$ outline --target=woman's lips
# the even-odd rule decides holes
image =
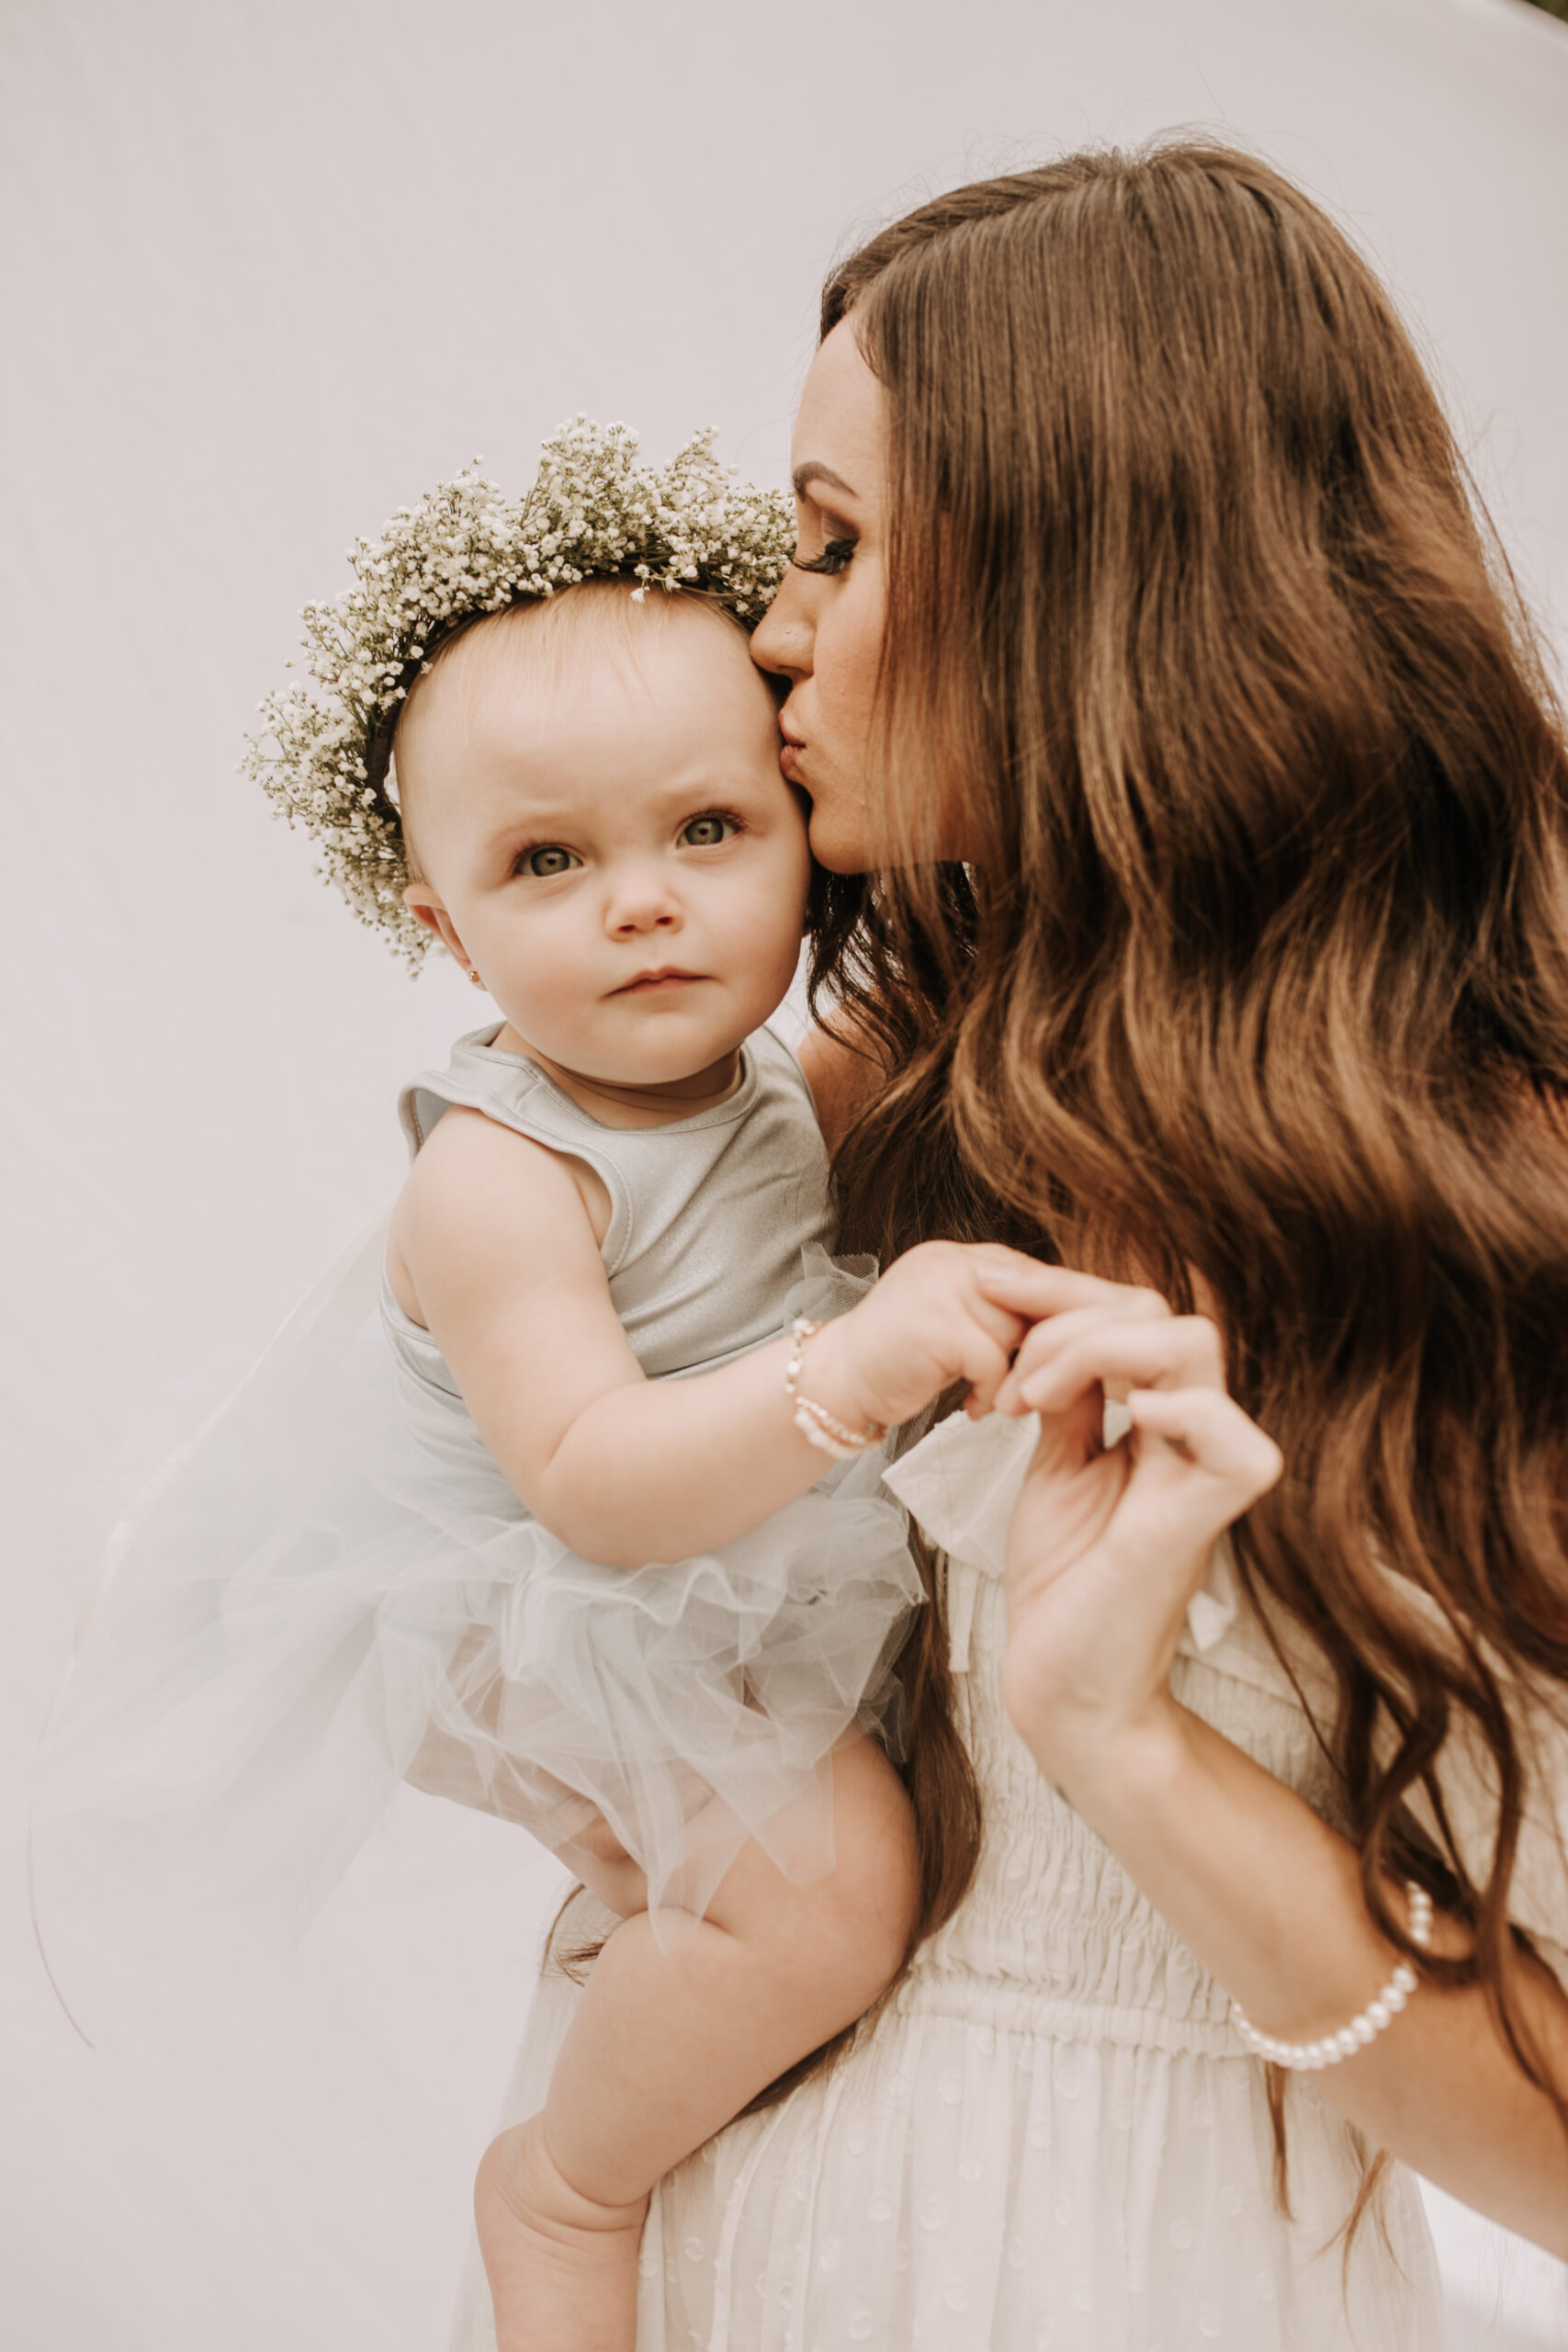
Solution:
[[[779,764],[785,780],[793,782],[795,778],[799,755],[805,748],[803,744],[786,737],[782,743],[779,754]]]

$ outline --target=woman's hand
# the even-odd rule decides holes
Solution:
[[[1010,1714],[1048,1778],[1078,1801],[1082,1784],[1171,1725],[1168,1675],[1188,1604],[1202,1580],[1214,1539],[1279,1478],[1280,1451],[1226,1395],[1219,1333],[1205,1317],[1177,1317],[1156,1294],[1014,1258],[977,1268],[976,1279],[990,1300],[1034,1322],[994,1401],[999,1412],[1039,1412],[1042,1434],[1010,1524],[1007,1567],[1010,1632],[1001,1687]],[[1101,1435],[1107,1393],[1125,1396],[1132,1427],[1122,1442],[1106,1449]]]
[[[1205,1317],[1175,1316],[1157,1295],[1056,1269],[1013,1264],[979,1274],[988,1295],[1034,1324],[995,1401],[999,1411],[1041,1413],[1042,1437],[1010,1524],[1007,1574],[1010,1627],[1002,1683],[1008,1710],[1045,1774],[1060,1787],[1178,1937],[1264,2030],[1299,2042],[1341,2030],[1388,1977],[1395,1956],[1367,1911],[1358,1851],[1286,1785],[1168,1690],[1179,1631],[1215,1538],[1279,1478],[1280,1453],[1226,1395],[1218,1333]],[[1555,2109],[1522,2073],[1480,1985],[1447,1986],[1427,1978],[1393,2029],[1314,2080],[1314,2089],[1368,2136],[1468,2202],[1568,2259],[1568,2158]],[[1568,2001],[1544,1966],[1529,1962],[1517,1989],[1531,2034],[1562,2090],[1568,2091]],[[1100,1442],[1105,1395],[1126,1390],[1132,1431],[1109,1451]],[[1438,1913],[1435,1948],[1451,1955],[1466,1949],[1468,1930]]]

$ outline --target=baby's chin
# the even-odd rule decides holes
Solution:
[[[628,1042],[626,1050],[606,1049],[604,1041],[526,1035],[515,1024],[508,1021],[492,1042],[494,1049],[521,1055],[569,1087],[584,1086],[644,1096],[693,1094],[705,1095],[726,1089],[737,1076],[740,1048],[757,1023],[736,1034],[728,1027],[694,1036],[674,1035],[675,1025],[654,1020],[641,1039]]]

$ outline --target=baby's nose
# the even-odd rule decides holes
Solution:
[[[654,872],[626,876],[612,892],[606,910],[608,929],[622,933],[680,926],[682,915],[679,900],[665,880]]]

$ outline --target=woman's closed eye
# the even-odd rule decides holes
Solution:
[[[581,862],[577,854],[559,844],[534,844],[519,852],[513,868],[518,875],[545,879],[557,877]]]
[[[846,536],[829,539],[817,556],[804,560],[797,553],[791,560],[794,568],[808,573],[831,577],[841,573],[848,566],[854,553],[857,542],[853,537]]]

